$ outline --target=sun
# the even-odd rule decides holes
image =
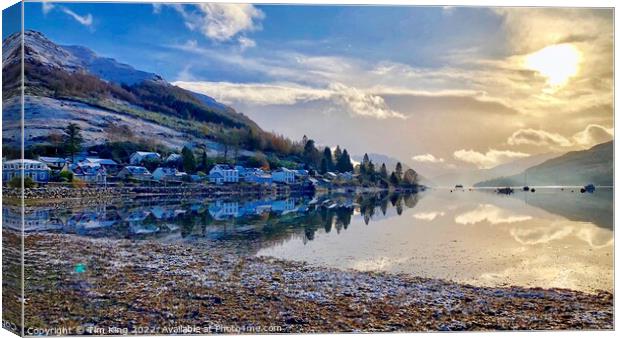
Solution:
[[[560,87],[566,84],[569,79],[578,73],[582,55],[578,48],[572,44],[557,44],[548,46],[540,50],[526,56],[525,61],[525,66],[529,69],[533,70],[546,77],[548,85],[555,87]]]

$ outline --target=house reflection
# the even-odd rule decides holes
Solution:
[[[277,241],[294,236],[301,236],[305,242],[314,239],[316,231],[321,230],[328,232],[334,230],[338,233],[347,229],[354,214],[362,215],[367,225],[380,210],[382,217],[386,217],[388,208],[394,208],[397,216],[401,214],[404,207],[414,207],[418,197],[412,195],[384,194],[302,196],[282,198],[269,198],[249,200],[228,198],[208,201],[195,200],[155,199],[130,200],[92,206],[69,207],[41,206],[26,208],[24,232],[44,232],[73,233],[91,237],[168,239],[175,238],[194,240],[203,239],[218,241],[229,240]],[[3,205],[4,227],[19,231],[21,227],[20,208]],[[169,236],[175,232],[180,236]]]

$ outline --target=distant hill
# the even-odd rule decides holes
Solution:
[[[453,173],[445,174],[437,176],[431,177],[432,182],[439,186],[453,186],[457,184],[461,184],[467,186],[471,186],[479,182],[496,178],[510,176],[518,174],[528,168],[542,163],[549,159],[559,156],[561,154],[555,153],[547,153],[530,156],[505,163],[489,169],[465,170],[459,170]]]
[[[527,184],[535,186],[554,185],[570,185],[581,186],[590,183],[597,185],[613,186],[613,141],[609,141],[595,146],[586,150],[569,152],[561,156],[550,159],[538,165],[531,167],[516,175],[501,177],[476,183],[475,186],[480,187],[511,186],[520,186],[525,184],[527,176]]]

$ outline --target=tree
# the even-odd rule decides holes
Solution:
[[[392,172],[390,176],[390,183],[393,185],[398,185],[399,181],[395,173],[396,172]]]
[[[192,150],[186,146],[184,146],[181,153],[182,153],[183,163],[183,170],[189,174],[193,173],[195,171],[196,167],[196,163],[194,155]]]
[[[204,148],[203,146],[203,151],[199,167],[200,167],[201,170],[207,170],[208,164],[207,150],[206,145]]]
[[[417,184],[418,179],[418,175],[413,169],[409,169],[405,171],[403,178],[404,183],[408,185],[413,185]]]
[[[341,149],[338,144],[334,152],[334,162],[337,164],[339,160],[342,155],[342,153]]]
[[[326,159],[324,158],[322,158],[321,161],[320,168],[319,170],[320,174],[324,174],[329,171],[329,167]]]
[[[380,175],[383,179],[387,179],[388,178],[388,174],[387,169],[385,163],[382,163],[380,170]]]
[[[75,162],[74,159],[76,153],[80,151],[82,142],[83,142],[83,138],[81,134],[81,129],[78,124],[73,123],[69,123],[67,127],[65,128],[64,133],[65,133],[64,138],[64,147],[67,152],[71,155],[72,162]]]
[[[346,149],[344,149],[337,163],[337,167],[338,171],[342,173],[350,171],[353,171],[353,165],[352,165],[350,157]]]
[[[325,147],[324,150],[323,155],[323,159],[325,162],[326,168],[327,170],[325,171],[330,171],[334,169],[334,163],[331,150],[329,147]]]
[[[320,155],[318,150],[316,149],[314,140],[310,139],[306,142],[306,143],[304,147],[303,156],[303,160],[304,162],[307,166],[312,168],[312,167],[316,168],[320,163]]]
[[[399,161],[396,165],[395,171],[394,172],[399,182],[402,181],[403,173],[403,168],[401,163]]]

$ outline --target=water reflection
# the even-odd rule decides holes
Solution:
[[[483,285],[515,284],[528,286],[565,287],[589,291],[597,289],[612,290],[613,215],[612,190],[598,190],[593,194],[583,194],[555,189],[539,189],[536,194],[519,192],[511,196],[498,195],[488,191],[428,191],[422,194],[381,194],[304,196],[256,199],[180,200],[169,198],[126,200],[92,206],[70,207],[48,206],[26,207],[25,231],[70,233],[94,237],[149,239],[164,241],[204,241],[237,245],[246,253],[303,261],[322,266],[410,273],[421,276],[441,278]],[[21,220],[19,208],[3,205],[4,227],[19,230]]]

